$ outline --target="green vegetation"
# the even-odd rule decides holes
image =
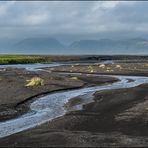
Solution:
[[[0,56],[0,64],[21,64],[36,63],[45,63],[50,62],[49,58],[47,58],[43,56],[27,56],[23,55],[25,56],[15,55],[17,56]]]
[[[24,86],[27,86],[25,87],[36,86],[40,86],[44,85],[44,80],[39,77],[34,77],[30,80],[27,80],[28,84]]]

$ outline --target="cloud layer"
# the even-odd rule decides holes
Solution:
[[[146,33],[148,32],[148,2],[146,1],[142,2],[138,1],[93,1],[92,2],[88,1],[43,1],[44,2],[38,1],[9,1],[5,2],[1,1],[0,4],[0,38],[5,37],[25,37],[34,36],[42,34],[48,35],[50,36],[55,35],[66,35],[64,34],[73,35],[78,35],[76,36],[83,35],[95,34],[104,33],[117,33],[121,35],[120,33],[125,33],[130,32],[135,34],[135,37],[137,32]]]

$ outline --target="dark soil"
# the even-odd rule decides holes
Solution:
[[[143,85],[136,88],[118,90],[97,92],[95,93],[94,102],[91,103],[84,106],[82,111],[77,111],[71,112],[62,117],[56,119],[52,121],[40,126],[30,130],[23,132],[4,138],[0,140],[0,145],[3,146],[47,146],[54,147],[58,146],[71,147],[71,146],[76,147],[90,147],[107,146],[105,147],[112,146],[147,146],[148,144],[148,132],[147,134],[148,128],[148,121],[147,123],[148,116],[148,112],[146,109],[146,104],[148,107],[148,102],[143,106],[141,110],[138,110],[138,105],[144,102],[148,101],[148,95],[147,88],[148,90],[148,85]],[[120,114],[125,112],[125,110],[127,114],[127,110],[132,108],[137,105],[136,109],[143,114],[136,115],[136,116],[130,120],[130,115],[124,119],[120,119]]]
[[[72,79],[73,76],[67,76],[55,74],[51,74],[46,72],[33,72],[27,71],[23,69],[13,69],[9,68],[5,70],[1,69],[0,74],[0,121],[3,121],[8,119],[13,118],[22,114],[28,110],[28,101],[32,101],[32,100],[36,99],[42,95],[44,95],[48,94],[52,92],[65,90],[74,89],[90,85],[102,84],[107,82],[110,83],[116,81],[117,81],[117,79],[109,77],[106,81],[106,77],[101,78],[99,77],[90,77],[87,79],[89,80],[82,78],[86,76],[81,76],[82,80],[80,79],[74,80],[76,79]],[[29,80],[34,77],[39,77],[43,79],[44,81],[44,85],[42,86],[27,87],[25,86],[28,82],[25,80]]]
[[[56,146],[65,147],[114,147],[140,147],[138,146],[147,147],[148,145],[148,84],[137,86],[137,87],[125,89],[111,90],[100,91],[95,93],[93,101],[91,103],[83,105],[83,109],[79,111],[75,111],[69,112],[65,115],[32,129],[0,139],[0,146],[7,146],[11,147],[18,146],[28,147],[26,146],[37,147],[58,147]],[[101,85],[107,83],[111,83],[118,80],[110,77],[95,76],[84,74],[79,76],[71,75],[65,75],[51,74],[44,72],[28,72],[24,70],[12,69],[8,69],[5,71],[0,71],[1,80],[0,81],[0,117],[1,121],[17,116],[21,113],[18,113],[17,106],[26,104],[27,100],[37,99],[38,96],[54,91],[58,91],[66,89],[72,89],[80,87],[84,87],[97,85]],[[147,76],[147,66],[145,62],[144,65],[129,63],[130,64],[120,64],[123,68],[115,68],[117,65],[108,65],[106,66],[115,71],[107,72],[98,67],[100,65],[94,65],[93,68],[93,72],[89,72],[92,68],[86,68],[88,67],[78,65],[73,67],[69,66],[65,66],[53,68],[47,68],[53,71],[62,71],[71,72],[111,74],[143,75]],[[46,85],[35,87],[25,88],[26,80],[36,76],[38,76],[44,79]],[[71,106],[77,104],[81,101],[81,95],[80,97],[71,99],[69,103]],[[22,112],[25,112],[21,106]],[[74,79],[71,77],[78,77]]]
[[[87,65],[82,65],[78,64],[71,66],[69,65],[56,67],[45,68],[54,72],[67,72],[76,73],[78,72],[83,74],[87,73],[88,74],[98,74],[115,75],[124,75],[141,76],[148,76],[148,63],[122,63],[108,64],[104,64],[103,63],[104,67],[101,67],[102,64],[99,64],[95,63],[97,64]]]

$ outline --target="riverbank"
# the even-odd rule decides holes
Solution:
[[[113,90],[105,90],[99,91],[94,94],[93,101],[82,106],[83,108],[77,111],[68,111],[66,115],[63,116],[31,129],[0,139],[0,146],[7,146],[46,146],[57,147],[55,146],[74,147],[78,147],[115,146],[148,146],[148,135],[146,131],[148,130],[148,91],[147,93],[148,84],[144,84],[132,88],[128,88]],[[147,63],[143,62],[143,66],[137,63],[124,64],[115,63],[117,64],[105,64],[105,69],[102,68],[102,64],[86,65],[76,65],[45,68],[54,72],[55,73],[49,73],[41,71],[35,71],[33,72],[22,69],[15,69],[9,68],[0,70],[1,81],[0,85],[1,107],[2,112],[1,116],[2,121],[16,117],[27,111],[22,108],[23,104],[26,108],[29,102],[35,100],[39,97],[44,95],[47,93],[55,92],[84,87],[100,85],[101,86],[117,81],[117,79],[109,76],[104,76],[90,75],[99,73],[111,75],[109,74],[143,75],[147,76]],[[44,79],[45,85],[36,87],[25,87],[26,83],[26,80],[36,76]],[[69,107],[80,103],[82,98],[89,97],[84,95],[73,98],[66,104],[64,106],[67,111]],[[69,72],[72,74],[63,74],[63,75],[56,73],[57,71],[62,72]],[[20,114],[9,115],[9,113],[13,113],[12,109],[15,112],[19,112]],[[16,109],[18,106],[24,110],[22,112]],[[111,70],[111,69],[115,70],[111,72],[105,70]],[[134,80],[128,79],[129,83]],[[80,74],[74,74],[75,72]],[[6,108],[2,107],[6,106]]]
[[[70,66],[72,65],[61,66],[45,68],[47,70],[49,70],[53,72],[68,72],[72,73],[93,74],[97,74],[114,75],[122,75],[143,76],[148,76],[148,61],[147,63],[143,62],[145,63],[119,63],[115,62],[117,63],[103,64],[96,63],[89,65],[91,64],[80,65],[82,64],[77,64]]]
[[[120,63],[132,63],[130,62],[137,63],[141,63],[148,62],[148,56],[140,55],[142,56],[130,55],[66,55],[59,55],[61,56],[55,55],[0,55],[0,65],[4,64],[8,65],[9,64],[20,64],[37,63],[43,63],[60,62],[76,62],[76,61],[80,63],[83,62],[89,62],[87,63],[96,62],[113,61]]]
[[[94,102],[83,106],[83,110],[79,111],[71,112],[62,117],[53,120],[47,123],[27,131],[23,132],[1,139],[0,142],[1,146],[48,146],[54,147],[58,146],[71,147],[91,147],[106,146],[104,147],[113,146],[127,146],[125,147],[134,146],[147,146],[148,136],[147,129],[148,131],[148,113],[146,108],[148,104],[147,100],[148,95],[147,88],[148,90],[148,85],[142,85],[137,87],[128,89],[121,89],[113,91],[106,91],[96,92],[94,98]]]
[[[80,78],[77,78],[71,75],[67,76],[49,73],[40,71],[36,71],[32,72],[33,71],[27,71],[24,69],[7,68],[5,69],[0,69],[0,97],[0,121],[2,121],[10,119],[18,116],[22,114],[28,110],[28,103],[38,98],[39,97],[52,92],[58,91],[62,91],[84,87],[97,85],[98,84],[111,83],[117,81],[117,79],[110,77],[101,77],[101,78],[97,76],[95,77],[91,76],[87,77],[84,75],[80,76]],[[27,84],[27,80],[29,80],[34,77],[39,77],[43,79],[44,81],[44,85],[42,86],[38,86],[28,87],[24,86]]]

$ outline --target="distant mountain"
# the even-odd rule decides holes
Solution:
[[[114,45],[111,45],[115,43],[111,40],[109,39],[102,39],[100,40],[82,40],[75,42],[70,45],[70,49],[73,50],[77,51],[78,53],[78,51],[89,52],[89,53],[93,52],[93,53],[95,52],[96,53],[107,49],[111,49],[109,48]],[[105,51],[103,52],[108,52],[106,51]]]
[[[66,46],[61,43],[56,39],[48,37],[46,38],[28,38],[21,41],[15,44],[11,49],[14,53],[18,53],[19,54],[23,53],[28,54],[148,54],[148,40],[147,40],[143,38],[136,38],[117,40],[108,39],[92,40],[82,40],[73,42],[71,45],[67,46]]]
[[[124,54],[133,53],[133,54],[140,53],[148,53],[148,40],[141,38],[131,38],[133,39],[117,40],[106,39],[94,40],[82,40],[74,42],[70,45],[70,49],[76,52],[79,52],[84,53],[82,52],[90,53],[107,54],[116,54],[120,53]]]
[[[23,40],[19,42],[13,46],[13,49],[15,49],[15,51],[22,52],[37,53],[55,53],[55,54],[63,51],[64,49],[65,51],[65,46],[57,40],[53,38],[49,38],[49,37],[47,38],[28,38]]]

